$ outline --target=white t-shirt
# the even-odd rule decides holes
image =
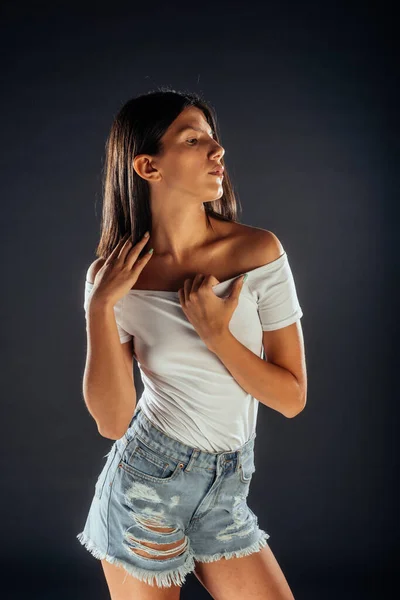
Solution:
[[[154,424],[171,437],[193,447],[210,452],[233,451],[245,443],[255,432],[259,401],[245,391],[237,382],[216,354],[208,349],[186,316],[180,304],[178,291],[131,290],[115,304],[114,311],[121,343],[127,342],[134,336],[135,355],[145,390],[139,400],[142,411]],[[241,343],[261,358],[266,358],[262,342],[263,332],[286,327],[304,316],[297,297],[294,280],[285,251],[278,259],[249,271],[239,296],[239,301],[229,324],[230,331]],[[213,286],[214,293],[221,298],[228,294],[237,276]],[[86,281],[84,307],[86,311],[88,297],[94,285]]]

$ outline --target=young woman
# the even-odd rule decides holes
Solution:
[[[255,465],[254,450],[257,411],[260,402],[291,419],[305,407],[307,389],[300,306],[286,252],[273,232],[238,223],[235,196],[227,172],[213,109],[197,95],[163,88],[127,101],[115,118],[107,141],[102,229],[95,261],[89,266],[85,288],[85,308],[88,345],[83,387],[85,402],[102,436],[115,440],[95,486],[94,495],[84,530],[76,537],[102,564],[112,600],[177,600],[186,575],[192,571],[215,600],[293,600],[292,592],[267,542],[269,535],[258,527],[258,519],[246,502]],[[137,402],[133,373],[133,356],[137,361],[145,388]]]

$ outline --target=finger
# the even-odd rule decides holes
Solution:
[[[106,261],[106,262],[110,261],[118,256],[121,249],[126,240],[129,239],[129,233],[126,233],[118,242],[111,252],[110,253]]]
[[[135,261],[133,265],[132,270],[136,277],[137,278],[151,258],[153,254],[153,249],[150,249],[149,251],[144,254],[141,258]]]
[[[231,293],[228,297],[230,300],[234,300],[234,301],[238,300],[241,291],[245,280],[247,277],[246,273],[245,275],[239,276],[235,281],[233,285]]]
[[[126,265],[130,268],[132,268],[134,264],[137,260],[143,249],[149,240],[149,235],[145,234],[133,247],[131,244],[127,246],[126,253],[124,247],[123,252],[123,257],[124,255]]]
[[[127,252],[129,249],[131,245],[131,238],[129,233],[122,238],[119,252],[117,256],[119,257],[117,258],[122,258],[124,261]]]
[[[188,278],[184,280],[183,291],[184,301],[187,302],[189,295],[191,291],[192,285],[192,280],[189,278]]]
[[[202,274],[196,274],[196,275],[193,281],[191,289],[192,292],[197,292],[199,288],[204,280],[206,276]]]
[[[120,250],[119,256],[124,262],[128,257],[130,258],[129,253],[133,250],[131,248],[138,249],[137,256],[140,253],[144,246],[147,242],[149,238],[148,232],[147,231],[138,242],[133,246],[131,238],[127,239]]]

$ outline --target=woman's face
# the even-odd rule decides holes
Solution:
[[[210,171],[221,165],[221,160],[225,152],[222,146],[213,138],[213,134],[203,112],[195,107],[189,107],[183,110],[167,130],[162,139],[164,146],[164,153],[160,156],[152,158],[151,162],[161,176],[157,181],[158,192],[163,190],[185,196],[192,196],[202,202],[215,200],[221,197],[223,193],[222,183],[223,176],[210,175]]]

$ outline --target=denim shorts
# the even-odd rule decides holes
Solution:
[[[254,458],[254,445],[256,433],[243,445],[236,450],[211,453],[189,446],[165,434],[146,417],[138,404],[131,422],[125,434],[113,444],[95,485],[94,494],[84,529],[77,537],[92,555],[124,568],[127,573],[153,586],[161,587],[182,586],[186,575],[195,569],[195,561],[210,562],[223,558],[242,557],[258,551],[267,544],[268,534],[258,527],[258,519],[248,506],[246,501],[255,467]],[[165,545],[156,549],[140,542]]]

